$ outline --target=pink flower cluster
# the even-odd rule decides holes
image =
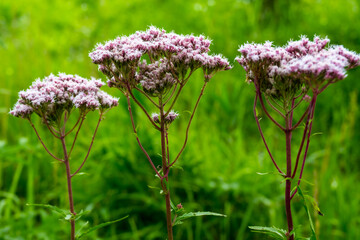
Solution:
[[[152,96],[157,96],[165,93],[176,81],[176,80],[171,73],[170,64],[167,59],[161,59],[151,64],[147,64],[145,60],[139,65],[139,73],[137,77],[145,92],[149,93]]]
[[[169,112],[165,117],[165,123],[168,124],[172,123],[173,121],[179,117],[179,114],[173,110]],[[160,123],[160,121],[159,114],[157,113],[153,113],[152,116],[153,121],[156,123]]]
[[[264,79],[258,79],[259,83],[264,84],[269,89],[269,84],[274,85],[279,85],[279,81],[283,81],[288,78],[291,81],[299,81],[310,84],[314,88],[326,81],[332,82],[346,78],[346,70],[360,65],[360,56],[354,52],[349,51],[342,46],[333,46],[325,48],[329,41],[328,38],[321,39],[315,35],[313,42],[306,37],[302,36],[300,40],[296,41],[289,41],[287,45],[283,47],[273,47],[271,43],[267,42],[263,44],[245,44],[239,47],[239,51],[243,56],[235,58],[244,68],[248,74],[248,78],[252,81],[255,77]]]
[[[140,63],[143,56],[147,55],[150,60],[151,64],[157,64],[154,61],[166,62],[171,62],[173,71],[168,71],[169,74],[176,75],[171,78],[183,76],[187,73],[188,69],[193,70],[200,68],[213,71],[227,70],[231,68],[227,59],[219,55],[213,56],[208,54],[211,41],[203,36],[179,35],[172,32],[167,34],[164,30],[152,26],[145,31],[139,31],[129,36],[124,36],[116,38],[115,40],[109,41],[104,44],[98,44],[93,52],[88,54],[94,63],[99,65],[99,68],[110,80],[109,86],[114,86],[121,87],[126,86],[126,83],[134,84],[135,73]],[[151,85],[149,81],[155,78],[139,79],[138,75],[138,80],[135,84],[144,81],[148,83],[145,85]],[[153,72],[154,65],[148,68]],[[162,79],[168,81],[171,76]],[[139,76],[145,76],[144,72]]]
[[[99,80],[95,79],[88,80],[76,75],[70,75],[59,73],[58,76],[52,74],[42,80],[38,79],[33,82],[29,89],[19,92],[19,98],[13,109],[10,112],[13,116],[27,118],[34,112],[35,112],[41,116],[44,115],[55,114],[54,111],[59,111],[70,110],[74,107],[84,110],[107,109],[118,105],[118,100],[101,90],[99,88],[105,84]]]

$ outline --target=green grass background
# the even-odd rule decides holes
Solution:
[[[211,81],[201,102],[190,132],[189,144],[179,162],[184,170],[173,170],[170,177],[173,202],[182,204],[187,211],[212,211],[227,214],[227,218],[205,217],[188,220],[174,229],[176,239],[198,240],[203,239],[265,239],[260,235],[250,232],[247,226],[254,225],[285,227],[284,196],[284,184],[278,174],[259,175],[255,172],[273,172],[274,168],[265,151],[252,114],[254,87],[245,83],[245,73],[239,65],[233,62],[238,46],[248,41],[263,42],[269,39],[279,46],[303,34],[311,37],[315,34],[329,37],[332,44],[341,44],[360,53],[360,0],[301,0],[297,1],[275,0],[196,0],[192,1],[176,0],[87,1],[83,0],[1,0],[0,8],[0,239],[67,239],[69,225],[44,209],[27,207],[25,203],[46,203],[68,208],[64,168],[49,157],[42,148],[30,126],[26,121],[9,116],[8,111],[16,101],[18,91],[25,89],[37,78],[60,72],[105,79],[87,55],[97,43],[113,39],[120,35],[128,35],[152,25],[183,34],[204,34],[213,40],[211,48],[213,53],[223,53],[234,65],[233,70],[217,74]],[[88,239],[165,239],[165,218],[163,197],[157,191],[147,186],[157,184],[150,166],[133,137],[125,99],[115,90],[104,87],[106,91],[120,97],[120,106],[109,112],[101,125],[90,156],[83,170],[88,174],[73,179],[73,184],[76,210],[87,209],[93,212],[82,220],[93,225],[131,215],[128,219],[99,230],[89,235]],[[323,134],[312,137],[304,178],[315,185],[303,184],[303,189],[317,200],[324,216],[313,215],[319,239],[324,240],[360,239],[360,166],[359,162],[360,150],[359,106],[360,70],[352,70],[346,80],[329,87],[319,98],[313,130]],[[170,133],[170,141],[175,152],[181,146],[188,116],[186,111],[191,109],[202,84],[201,74],[197,72],[176,107],[182,116]],[[160,142],[142,113],[136,109],[136,119],[140,137],[157,164],[159,160]],[[264,118],[262,125],[270,146],[281,167],[284,168],[284,136]],[[79,164],[86,151],[97,119],[95,114],[88,117],[73,159],[73,168]],[[308,219],[298,198],[293,203],[294,221],[304,235],[309,235]],[[40,131],[53,150],[60,147],[39,124],[39,120],[35,119]]]

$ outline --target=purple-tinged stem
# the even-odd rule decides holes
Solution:
[[[308,117],[310,110],[311,112],[311,104],[310,104],[307,109],[295,125],[292,126],[291,130],[293,130],[297,128],[302,122],[307,115]]]
[[[292,113],[290,113],[290,117],[288,112],[286,116],[286,128],[284,132],[285,132],[286,142],[286,158],[287,166],[286,177],[285,198],[285,205],[288,228],[287,236],[288,235],[288,240],[294,240],[294,235],[290,234],[293,230],[293,223],[291,209],[291,176],[292,172],[291,151],[291,139],[292,133],[291,129],[292,117]]]
[[[262,131],[260,123],[256,112],[256,108],[258,96],[258,94],[256,94],[254,102],[253,111],[256,122],[262,139],[265,146],[270,157],[272,161],[279,173],[283,176],[285,176],[285,175],[278,166],[275,160],[272,155],[270,150],[268,146]]]
[[[270,120],[282,130],[284,131],[286,129],[278,123],[269,113],[266,108],[263,100],[262,97],[259,87],[255,84],[257,94],[261,105],[263,110],[264,110],[265,114],[269,117]]]
[[[179,158],[186,146],[188,138],[190,126],[191,126],[191,123],[197,108],[199,104],[200,100],[203,95],[205,88],[207,84],[207,81],[205,81],[203,85],[199,96],[197,100],[192,113],[189,120],[186,131],[185,138],[183,145],[175,159],[173,160],[169,166],[170,167],[174,165],[175,163]]]
[[[53,136],[59,139],[62,138],[56,134],[52,128],[48,123],[48,122],[44,116],[43,119],[43,120],[45,124]],[[58,133],[60,133],[59,131]]]
[[[130,96],[126,94],[128,106],[128,110],[130,115],[131,123],[132,123],[133,131],[134,133],[139,146],[146,156],[153,169],[156,173],[159,178],[162,179],[162,177],[158,171],[157,170],[149,155],[142,145],[138,137],[134,121],[131,107]]]
[[[302,165],[299,176],[299,179],[297,185],[299,186],[301,181],[305,164],[307,155],[310,142],[311,133],[313,120],[315,110],[316,100],[319,93],[317,90],[314,90],[313,99],[313,105],[310,113],[310,118],[309,129],[307,135],[307,141],[304,153]],[[293,193],[291,197],[292,198],[294,197],[297,192],[297,188]]]
[[[31,121],[30,119],[29,121],[30,125],[31,125],[35,132],[39,140],[43,146],[46,151],[47,151],[50,156],[57,160],[61,162],[64,162],[64,160],[57,157],[53,154],[51,153],[42,140],[39,134],[34,125]]]
[[[163,106],[165,106],[169,101],[172,97],[176,91],[177,87],[179,83],[176,83],[172,91],[171,92],[170,96],[168,97],[167,98],[163,103]]]
[[[83,123],[85,119],[85,115],[83,115],[78,128],[76,133],[71,147],[68,156],[69,154],[69,158],[72,152],[74,147],[77,140],[78,135]],[[65,135],[66,137],[66,134]]]
[[[141,108],[148,118],[152,124],[156,129],[160,131],[160,129],[153,120],[152,118],[146,110],[144,106],[136,99],[132,92],[130,87],[128,85],[128,94],[125,95],[131,94],[130,95],[137,105]]]
[[[167,154],[167,164],[170,165],[170,160],[169,145],[168,137],[168,133],[166,130],[166,134],[165,137],[166,135],[166,140]]]
[[[269,99],[265,96],[265,99],[269,106],[278,113],[281,117],[285,118],[284,114],[271,103]]]
[[[299,147],[299,148],[296,159],[295,167],[293,171],[292,178],[294,178],[296,174],[299,162],[300,157],[302,152],[303,146],[305,141],[308,128],[310,117],[310,115],[307,120],[303,134],[303,135],[300,146]]]
[[[159,105],[154,101],[153,101],[149,95],[139,88],[135,86],[134,88],[142,94],[153,104],[158,108],[159,108]]]
[[[181,91],[184,86],[183,84],[180,84],[180,86],[175,96],[175,97],[170,106],[168,109],[168,110],[165,114],[166,117],[172,109],[179,96]]]
[[[69,204],[70,212],[73,214],[71,215],[76,215],[74,208],[73,195],[71,181],[71,173],[70,168],[69,159],[67,151],[66,146],[64,135],[60,138],[62,144],[64,155],[64,163],[66,167],[66,174],[68,190]],[[71,219],[70,221],[71,225],[71,240],[75,240],[75,219]]]
[[[73,127],[72,128],[72,129],[67,132],[64,136],[65,137],[69,135],[77,126],[79,123],[81,118],[82,119],[83,118],[83,114],[81,112],[77,121]]]
[[[161,180],[162,182],[163,193],[165,197],[166,205],[166,216],[167,224],[168,240],[173,240],[172,220],[171,211],[170,190],[165,186],[169,184],[164,184],[163,181],[169,182],[168,177],[169,167],[167,161],[167,156],[166,151],[167,153],[166,142],[167,138],[166,137],[166,132],[165,117],[162,100],[160,96],[159,101],[160,109],[160,113],[161,139],[162,167],[164,175],[164,179]]]
[[[99,125],[102,119],[103,113],[100,113],[99,119],[93,135],[91,142],[89,146],[88,151],[83,161],[77,170],[72,174],[71,173],[71,177],[75,176],[81,169],[85,163],[90,153],[95,137],[96,136]]]

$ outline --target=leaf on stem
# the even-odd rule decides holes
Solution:
[[[26,204],[27,206],[31,206],[47,208],[48,209],[55,213],[59,214],[60,215],[66,219],[68,215],[71,215],[69,211],[67,210],[58,208],[58,207],[47,204]]]
[[[173,226],[178,225],[183,223],[182,221],[192,217],[205,216],[213,216],[226,217],[226,215],[212,212],[188,212],[190,213],[186,213],[180,216],[177,216],[176,220],[174,221]]]
[[[253,232],[265,234],[275,239],[280,240],[287,240],[287,236],[286,235],[287,231],[283,229],[280,229],[275,227],[271,227],[253,226],[249,226],[249,227],[252,231]]]
[[[180,165],[175,163],[175,164],[170,167],[172,168],[184,171],[184,170]]]
[[[309,219],[310,226],[312,234],[310,238],[310,240],[317,240],[314,227],[311,217],[309,210],[307,206],[305,197],[304,196],[300,187],[301,186],[297,186],[298,192],[302,199],[302,202]]]
[[[314,133],[310,136],[312,137],[318,135],[322,135],[324,133],[320,132],[315,132],[317,133]]]
[[[323,216],[324,215],[321,211],[316,201],[312,196],[308,195],[304,195],[305,199],[312,204],[313,207],[317,212],[320,216]]]
[[[75,239],[80,239],[85,236],[85,235],[98,229],[109,225],[123,220],[129,217],[130,216],[125,216],[125,217],[112,221],[107,222],[100,224],[88,229],[84,232],[83,233],[79,233],[76,235]]]
[[[75,173],[77,174],[72,176],[78,176],[89,175],[89,173],[83,172],[77,172],[79,173]]]

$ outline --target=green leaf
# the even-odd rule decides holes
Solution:
[[[184,170],[179,164],[175,164],[170,167],[172,168],[184,171]]]
[[[301,190],[300,186],[297,187],[299,195],[301,196],[303,205],[308,216],[311,230],[312,234],[310,238],[310,240],[317,240],[314,227],[311,217],[309,210],[306,203],[306,200]]]
[[[193,217],[204,216],[213,216],[226,217],[226,215],[212,212],[189,212],[177,217],[174,222],[173,225],[173,226],[177,225],[182,224],[182,221],[189,218]]]
[[[75,175],[73,176],[77,176],[90,175],[88,173],[84,172],[79,172]]]
[[[87,214],[91,212],[87,210],[85,211],[81,210],[80,212],[75,215],[75,221],[79,220],[82,216]]]
[[[155,186],[146,185],[151,189],[162,190],[158,187],[153,187]]]
[[[53,212],[58,214],[65,218],[66,220],[66,218],[69,214],[71,215],[69,211],[67,210],[61,209],[55,206],[54,206],[47,204],[26,204],[27,206],[31,206],[47,208]]]
[[[304,195],[305,199],[312,204],[313,207],[317,212],[320,216],[323,216],[324,215],[321,211],[316,201],[312,196],[308,195]]]
[[[98,229],[109,225],[123,220],[129,217],[128,215],[124,217],[116,220],[103,223],[95,226],[78,235],[76,235],[76,239],[79,239],[85,236],[85,235]]]
[[[286,232],[287,232],[286,230],[277,228],[275,227],[271,227],[253,226],[249,226],[249,227],[253,232],[262,233],[267,235],[275,239],[280,240],[287,240]]]
[[[76,231],[76,236],[80,235],[82,231],[84,228],[85,227],[90,223],[87,221],[78,229],[77,233]]]
[[[170,199],[170,204],[173,211],[176,212],[177,208]]]
[[[318,135],[322,135],[324,133],[320,132],[316,132],[318,133],[314,133],[310,136],[312,137]]]
[[[291,181],[294,179],[290,177],[286,177],[280,182],[282,183],[288,180]]]
[[[312,186],[314,186],[314,184],[310,182],[303,178],[302,177],[301,182],[308,184]]]

